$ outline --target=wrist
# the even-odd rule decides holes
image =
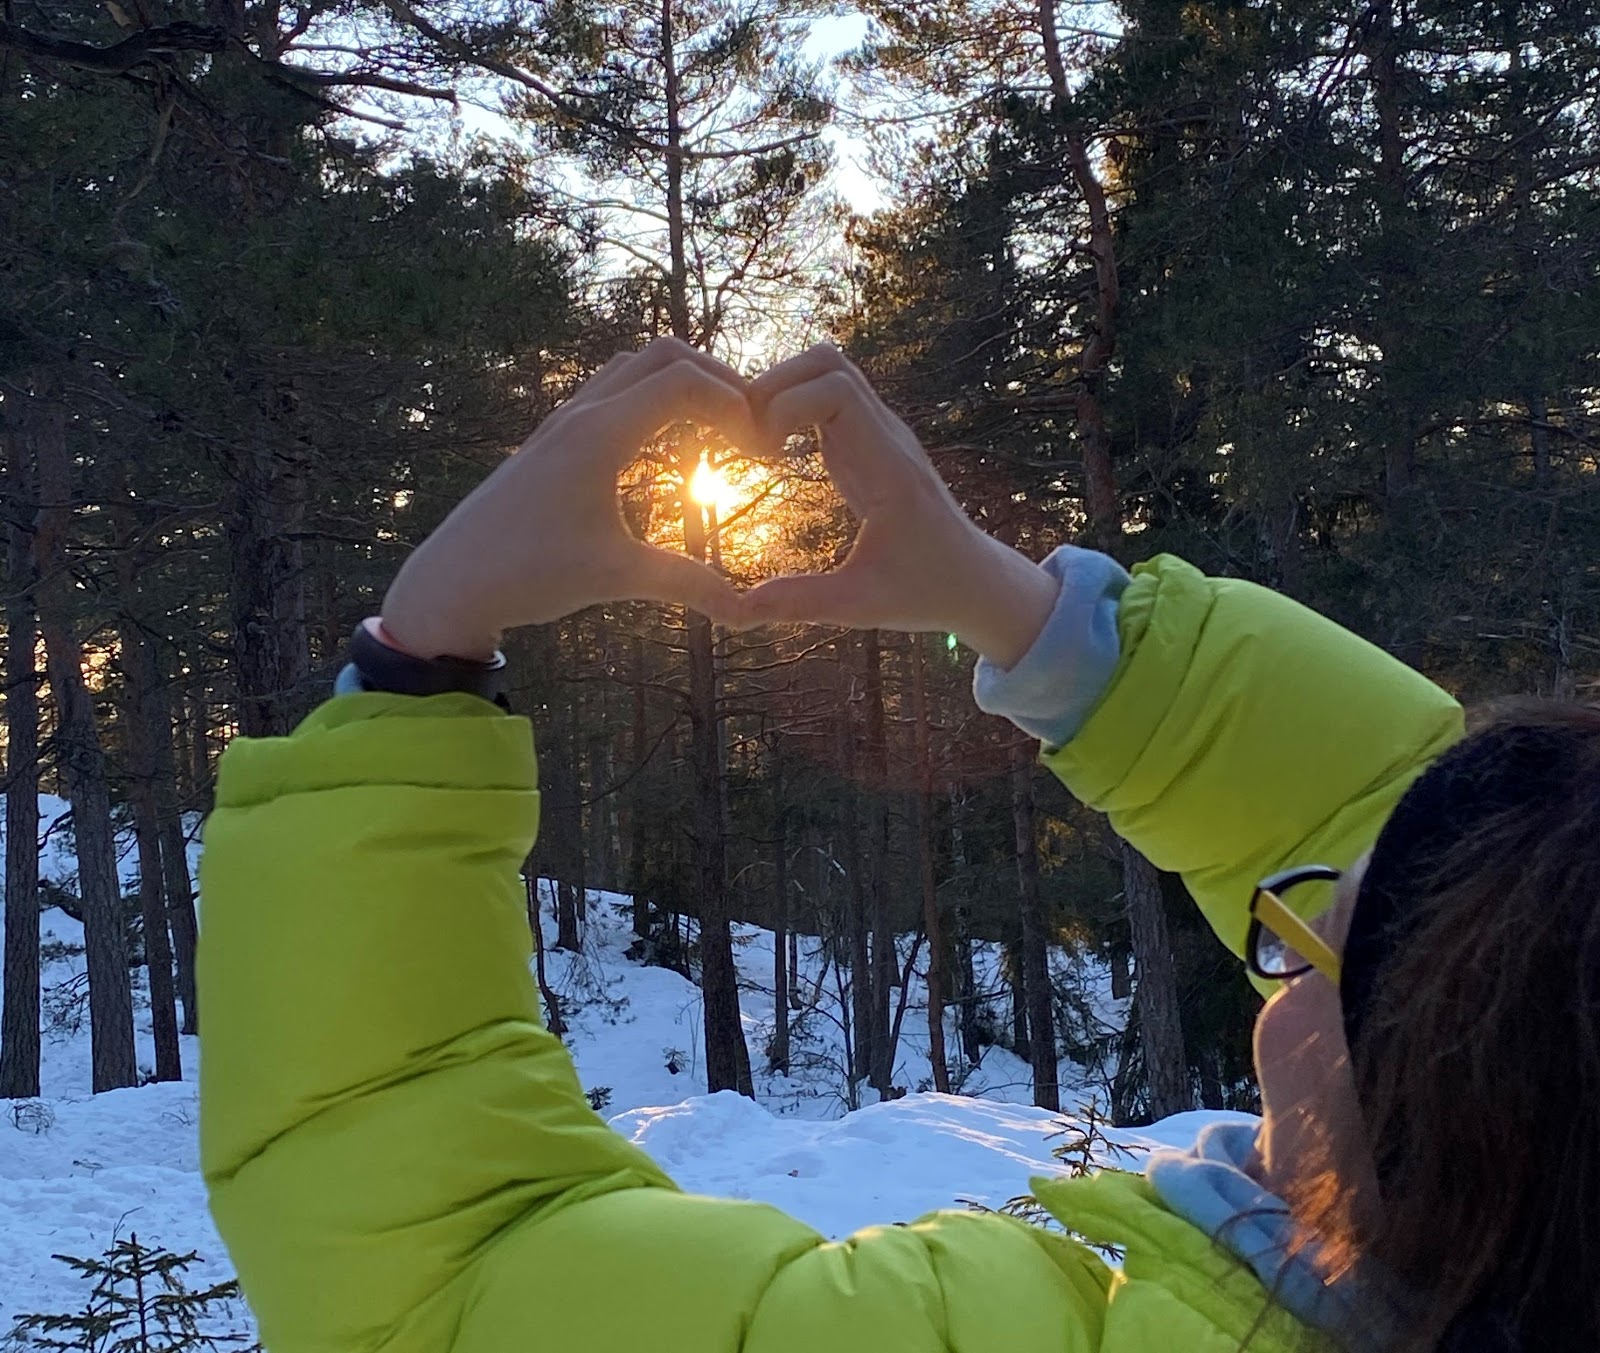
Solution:
[[[406,654],[428,660],[445,657],[484,662],[492,660],[500,645],[502,631],[474,620],[464,608],[450,605],[441,599],[432,602],[390,589],[379,623],[383,640]]]
[[[1060,586],[1056,578],[1015,550],[990,537],[985,537],[987,560],[977,592],[974,614],[965,625],[956,629],[958,638],[1000,669],[1008,671],[1017,665],[1034,645],[1054,610]]]
[[[373,617],[362,622],[353,632],[348,649],[348,661],[335,684],[336,695],[377,692],[424,698],[459,693],[473,694],[509,712],[507,666],[504,654],[496,653],[490,662],[446,656],[425,659],[400,648],[379,619]]]

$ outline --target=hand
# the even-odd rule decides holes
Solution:
[[[1032,645],[1053,609],[1059,584],[1033,562],[981,531],[962,511],[911,430],[880,401],[862,374],[831,345],[822,345],[773,368],[752,383],[750,401],[767,444],[777,445],[797,427],[817,426],[828,473],[860,521],[859,533],[846,563],[830,574],[776,578],[748,593],[746,622],[805,621],[850,627],[949,632],[1003,668],[1013,667]]]
[[[631,536],[618,507],[615,480],[643,444],[668,424],[687,421],[715,427],[740,444],[755,445],[756,437],[743,381],[729,368],[675,340],[658,340],[640,353],[615,357],[533,433],[524,445],[459,504],[435,532],[410,555],[389,590],[383,608],[383,626],[404,649],[417,655],[488,659],[509,627],[552,621],[589,605],[625,599],[680,602],[721,621],[742,618],[741,596],[705,564],[679,553],[650,547]]]

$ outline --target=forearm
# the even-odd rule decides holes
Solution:
[[[330,702],[290,739],[236,742],[225,756],[202,864],[202,1164],[216,1218],[270,1346],[287,1349],[375,1340],[464,1270],[483,1241],[520,1218],[599,1189],[670,1182],[588,1110],[564,1048],[541,1027],[528,964],[530,937],[520,870],[538,823],[534,757],[527,725],[474,698],[359,695]]]
[[[1244,938],[1246,903],[1254,880],[1300,858],[1346,867],[1366,848],[1410,779],[1461,734],[1461,711],[1446,693],[1387,654],[1287,598],[1236,580],[1211,579],[1170,556],[1142,565],[1133,581],[1106,556],[1068,547],[1045,562],[1062,585],[1053,610],[1033,646],[1009,672],[982,660],[974,677],[979,706],[1010,718],[1045,744],[1047,763],[1079,799],[1108,813],[1115,828],[1161,867],[1180,872],[1221,938],[1237,952]]]
[[[1207,578],[1182,560],[1165,555],[1140,566],[1119,604],[1120,658],[1108,688],[1074,738],[1046,760],[1076,797],[1108,814],[1115,829],[1160,867],[1180,873],[1218,935],[1237,953],[1243,948],[1249,896],[1257,879],[1296,861],[1348,867],[1369,845],[1410,780],[1462,734],[1462,709],[1447,693],[1390,655],[1294,601],[1244,581]]]

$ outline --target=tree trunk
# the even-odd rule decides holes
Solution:
[[[71,521],[71,467],[64,408],[49,395],[34,394],[28,414],[36,460],[41,506],[37,538],[39,628],[45,642],[48,674],[55,708],[59,766],[72,807],[88,973],[94,1093],[136,1084],[138,1075],[125,935],[105,761],[74,623],[74,591],[66,560],[66,537]]]
[[[240,731],[248,737],[286,736],[308,705],[310,662],[305,607],[305,583],[300,536],[306,505],[305,475],[272,445],[273,412],[263,406],[240,456],[236,488],[227,526],[230,555],[230,595]]]
[[[343,662],[343,655],[349,632],[345,626],[339,591],[342,569],[335,543],[330,540],[314,541],[315,561],[313,566],[316,586],[316,618],[314,627],[317,640],[316,654],[318,665],[326,672],[337,671]]]
[[[1125,895],[1131,930],[1136,970],[1135,1001],[1137,1005],[1152,1117],[1159,1119],[1194,1108],[1184,1042],[1176,976],[1158,870],[1126,842],[1121,842]]]
[[[586,854],[586,878],[593,878],[598,889],[615,892],[619,883],[615,852],[614,797],[603,790],[612,780],[610,739],[605,732],[609,715],[602,695],[602,709],[589,712],[586,722],[589,733],[586,750],[587,777],[584,838]]]
[[[860,819],[864,793],[858,781],[854,729],[848,702],[849,676],[845,662],[850,640],[847,635],[838,642],[838,652],[842,685],[838,731],[840,748],[839,761],[843,783],[838,802],[839,826],[848,881],[846,936],[849,958],[853,1039],[852,1080],[858,1082],[868,1075],[873,1062],[872,980],[869,941],[869,908],[865,861],[861,838]]]
[[[1292,597],[1299,598],[1305,596],[1304,559],[1300,536],[1302,512],[1298,494],[1288,493],[1271,530],[1271,546],[1277,567],[1277,579],[1279,590]]]
[[[1543,390],[1535,390],[1528,399],[1530,449],[1532,457],[1535,489],[1541,492],[1547,491],[1551,484],[1551,467],[1548,406]]]
[[[1003,953],[1009,969],[1013,1050],[1019,1058],[1031,1062],[1031,1056],[1026,995],[1026,979],[1023,962],[1020,923],[1005,944]]]
[[[155,1079],[163,1081],[182,1079],[171,941],[169,935],[160,819],[156,792],[155,739],[166,736],[169,730],[152,726],[151,688],[158,678],[153,654],[136,621],[125,615],[119,625],[126,697],[128,771],[130,776],[129,796],[133,814],[139,875],[138,885],[155,1050]],[[125,602],[133,593],[132,564],[121,568]]]
[[[581,686],[569,705],[568,763],[571,831],[568,842],[568,885],[565,892],[568,943],[562,946],[575,951],[581,950],[582,937],[587,926],[588,882],[590,870],[588,823],[585,805],[586,789],[579,754],[588,713]],[[581,649],[583,636],[581,620],[574,619],[573,624],[576,641],[574,647]]]
[[[139,878],[138,888],[155,1050],[155,1078],[159,1081],[182,1080],[182,1071],[157,788],[157,745],[170,739],[170,725],[161,719],[154,694],[162,679],[150,637],[139,622],[140,596],[137,578],[141,561],[138,545],[139,525],[124,485],[126,503],[115,508],[121,539],[115,558],[115,574],[123,610],[118,623],[125,699],[124,714],[129,796],[134,822]]]
[[[175,802],[166,791],[166,785],[158,781],[160,816],[159,822],[161,854],[168,922],[171,933],[181,1015],[180,1033],[197,1036],[199,1029],[196,966],[198,930],[192,879],[187,857],[187,836]]]
[[[1111,361],[1116,349],[1120,303],[1120,282],[1113,230],[1104,191],[1089,160],[1083,131],[1073,128],[1067,136],[1068,156],[1073,176],[1089,216],[1091,253],[1096,274],[1096,325],[1081,354],[1075,425],[1083,454],[1086,512],[1094,545],[1114,553],[1124,540],[1111,455],[1111,438],[1104,408]],[[1139,974],[1136,993],[1154,1111],[1159,1117],[1179,1110],[1166,1105],[1190,1106],[1173,959],[1162,907],[1158,872],[1126,842],[1121,844],[1128,911],[1133,931],[1132,947]],[[1065,92],[1058,88],[1058,97],[1064,104]]]
[[[1413,433],[1408,431],[1396,433],[1386,452],[1385,471],[1385,493],[1391,504],[1414,484],[1416,475],[1416,461],[1417,439]],[[1392,347],[1385,351],[1394,351]]]
[[[1133,984],[1130,963],[1131,955],[1128,947],[1117,941],[1112,947],[1109,957],[1111,972],[1111,994],[1113,999],[1120,1000],[1129,998],[1133,993]]]
[[[203,678],[197,678],[189,703],[188,715],[190,732],[189,745],[190,758],[186,768],[190,781],[190,807],[202,816],[209,816],[214,802],[214,785],[210,753],[210,723],[208,689]]]
[[[963,1055],[968,1066],[976,1066],[981,1058],[982,1050],[977,1006],[978,997],[969,919],[963,910],[957,914],[958,927],[954,945],[956,961],[954,968],[959,1004],[959,1030]]]
[[[787,1076],[790,1068],[789,988],[790,984],[789,957],[789,867],[783,780],[780,768],[775,788],[778,807],[774,823],[774,855],[776,898],[774,917],[774,968],[773,972],[774,1028],[769,1055],[769,1071]]]
[[[673,0],[661,0],[660,36],[662,56],[664,101],[667,124],[665,153],[669,265],[668,304],[672,333],[683,342],[693,344],[694,338],[688,300],[688,271],[686,241],[686,216],[683,197],[685,154],[683,146],[682,101],[676,51]]]
[[[1055,0],[1039,0],[1039,13],[1040,29],[1047,73],[1050,79],[1052,94],[1058,107],[1064,105],[1070,96],[1070,88],[1060,46],[1057,22],[1057,8]]]
[[[631,745],[631,781],[628,788],[628,887],[633,899],[632,915],[634,935],[646,941],[651,935],[651,908],[649,890],[645,881],[647,861],[645,824],[648,820],[648,800],[649,784],[645,769],[649,757],[648,730],[647,673],[643,637],[635,632],[630,642],[633,682]]]
[[[174,722],[168,683],[159,681],[151,691],[152,725],[156,738],[154,746],[155,783],[166,910],[171,933],[177,978],[177,992],[182,1011],[181,1033],[192,1035],[199,1033],[196,973],[197,926],[193,885],[188,862],[188,841],[178,794],[175,752],[171,738]]]
[[[173,969],[172,947],[168,928],[160,830],[152,785],[131,791],[139,876],[139,901],[150,999],[155,1056],[154,1076],[157,1081],[179,1081],[183,1078],[178,1037],[179,1031]]]
[[[914,936],[906,961],[898,972],[895,987],[895,998],[889,1036],[891,1048],[897,1047],[901,1034],[905,1014],[910,1002],[910,989],[920,951],[926,937],[920,933]],[[891,1087],[887,1097],[891,1099],[905,1097],[906,1087]]]
[[[930,726],[925,673],[925,644],[922,636],[913,636],[913,692],[917,764],[917,828],[923,923],[929,946],[927,981],[927,1018],[929,1038],[929,1054],[933,1086],[938,1093],[951,1093],[945,1043],[944,1024],[946,945],[937,892],[934,841],[933,786]]]
[[[866,770],[872,808],[868,821],[870,835],[865,853],[870,904],[871,954],[870,1014],[872,1025],[869,1080],[882,1098],[892,1086],[894,1050],[890,1024],[891,998],[900,974],[891,910],[887,750],[880,636],[875,629],[863,635]]]
[[[0,1011],[0,1098],[32,1098],[40,1095],[40,984],[38,687],[36,649],[34,529],[38,510],[31,439],[19,433],[9,439],[7,551],[6,660],[4,671],[6,736],[5,927],[3,970],[3,1007]]]
[[[1040,1107],[1059,1112],[1058,1067],[1048,955],[1048,939],[1040,896],[1032,749],[1026,743],[1019,747],[1012,766],[1012,801],[1018,875],[1021,928],[1020,968],[1026,993],[1029,1033],[1028,1046],[1033,1075],[1035,1104]]]
[[[968,1066],[977,1065],[981,1055],[977,1014],[978,997],[971,939],[970,914],[962,893],[956,900],[952,967],[958,1010],[958,1024],[963,1056]],[[967,885],[967,860],[962,813],[963,800],[960,792],[953,790],[951,796],[951,858],[954,875],[963,891]]]
[[[582,904],[586,901],[584,885],[565,879],[555,879],[552,883],[556,891],[557,906],[558,935],[555,947],[566,952],[579,953],[582,947],[580,919]]]
[[[715,639],[711,619],[693,611],[688,613],[688,651],[690,674],[691,761],[694,769],[694,818],[707,1078],[710,1092],[731,1088],[754,1098],[748,1050],[743,1034],[726,896],[726,852],[720,748],[720,711],[716,700]],[[681,96],[674,32],[673,0],[662,0],[660,33],[667,128],[665,147],[669,257],[668,307],[673,334],[687,344],[694,341],[688,302],[688,270],[685,237],[686,213],[683,192],[684,159]],[[690,558],[707,559],[707,540],[703,514],[688,494],[688,485],[699,460],[698,448],[686,444],[679,455],[685,546]]]
[[[1110,1112],[1113,1125],[1123,1127],[1131,1125],[1134,1121],[1138,1087],[1142,1077],[1138,1074],[1142,1052],[1137,1005],[1136,1004],[1118,1040],[1118,1055],[1112,1078]]]
[[[541,871],[551,879],[554,893],[557,928],[556,949],[579,953],[582,942],[581,920],[586,894],[584,863],[582,793],[576,762],[579,718],[572,702],[576,697],[568,696],[566,707],[558,718],[552,718],[551,736],[545,741],[543,760],[546,782],[540,852]]]
[[[1397,206],[1404,189],[1404,148],[1401,125],[1403,98],[1399,83],[1398,46],[1393,0],[1378,0],[1367,14],[1366,38],[1369,74],[1373,88],[1379,138],[1379,171],[1383,187]]]
[[[1068,162],[1088,212],[1090,227],[1089,245],[1096,276],[1096,321],[1080,355],[1075,420],[1084,470],[1084,509],[1090,525],[1090,535],[1095,547],[1111,553],[1122,537],[1121,524],[1104,404],[1111,360],[1116,348],[1120,287],[1112,227],[1104,191],[1089,160],[1085,138],[1079,130],[1067,136]]]
[[[668,879],[655,906],[653,921],[657,935],[663,937],[664,952],[670,955],[674,969],[687,978],[691,976],[684,940],[685,931],[681,904],[685,885],[693,886],[693,839],[688,832],[673,831],[665,844],[669,851],[661,877]],[[689,766],[692,774],[692,764],[684,753],[678,718],[674,717],[668,724],[664,756],[665,764],[672,767]],[[682,819],[679,813],[672,821]],[[685,852],[686,837],[689,850]]]
[[[558,998],[548,983],[539,899],[539,881],[536,869],[531,860],[525,864],[523,877],[526,895],[526,906],[535,966],[536,983],[545,1007],[545,1028],[559,1039],[567,1032]]]
[[[614,687],[609,680],[586,684],[584,724],[586,751],[585,828],[586,878],[594,881],[596,888],[613,893],[622,891],[622,861],[619,836],[618,792],[615,788],[618,734],[621,720],[616,717]],[[597,631],[597,642],[608,646],[609,636]]]
[[[1401,87],[1399,57],[1401,35],[1392,0],[1378,0],[1367,14],[1364,26],[1364,47],[1377,117],[1378,147],[1378,214],[1380,230],[1396,230],[1403,226],[1407,193],[1402,122],[1404,97]],[[1407,397],[1390,395],[1386,390],[1382,395],[1392,411],[1390,441],[1385,450],[1385,495],[1391,509],[1416,480],[1417,414]],[[1385,362],[1398,364],[1403,346],[1415,340],[1404,314],[1403,291],[1411,281],[1393,262],[1399,255],[1391,249],[1380,266],[1377,341]]]
[[[688,629],[691,745],[690,752],[694,775],[694,825],[707,1074],[709,1091],[732,1089],[753,1097],[747,1048],[742,1027],[726,891],[726,833],[714,665],[714,639],[710,618],[690,611]],[[705,536],[700,512],[684,492],[685,531],[691,557],[705,558]]]

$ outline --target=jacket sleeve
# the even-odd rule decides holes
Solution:
[[[536,1348],[693,1353],[866,1353],[892,1347],[914,1353],[985,1347],[1089,1353],[1097,1347],[1110,1275],[1089,1251],[1002,1217],[942,1213],[911,1226],[874,1229],[837,1244],[765,1205],[688,1196],[589,1109],[565,1048],[540,1026],[521,867],[536,830],[536,774],[529,725],[466,695],[423,700],[367,693],[333,700],[288,739],[235,742],[225,755],[203,860],[201,1148],[212,1210],[271,1352],[523,1353]]]
[[[1231,951],[1242,953],[1253,886],[1264,876],[1295,863],[1324,863],[1347,869],[1371,845],[1396,802],[1423,768],[1463,734],[1463,711],[1449,694],[1383,651],[1290,599],[1245,581],[1209,578],[1178,558],[1163,555],[1139,566],[1119,601],[1120,657],[1109,688],[1071,742],[1045,755],[1046,763],[1077,798],[1107,813],[1114,828],[1159,867],[1179,873],[1214,929]]]

